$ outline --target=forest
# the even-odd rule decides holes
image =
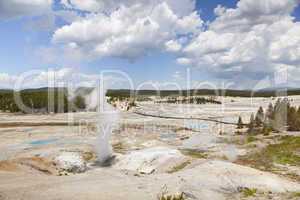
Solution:
[[[85,104],[84,100],[81,96],[77,96],[70,100],[68,97],[68,91],[63,88],[44,88],[40,89],[32,89],[19,91],[5,90],[0,91],[0,110],[3,112],[10,112],[15,113],[19,112],[26,113],[61,113],[80,110],[85,108]]]

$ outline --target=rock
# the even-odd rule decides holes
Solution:
[[[215,135],[209,134],[199,133],[201,134],[196,134],[194,135],[190,138],[184,141],[182,149],[191,149],[201,151],[208,151],[213,148],[217,146],[218,140],[218,139]]]
[[[239,188],[254,188],[263,191],[270,191],[278,193],[291,192],[296,192],[300,191],[300,187],[299,183],[293,182],[271,173],[267,172],[263,172],[249,167],[243,166],[228,162],[214,160],[216,161],[208,161],[204,162],[193,168],[184,170],[178,173],[178,174],[186,180],[187,188],[204,188],[212,190],[223,190],[226,192],[230,191],[234,193],[234,192],[238,192]],[[187,192],[187,189],[183,190]]]
[[[187,160],[188,159],[177,150],[164,147],[156,147],[154,148],[150,148],[138,151],[135,151],[123,156],[119,157],[119,160],[114,167],[118,169],[136,171],[142,174],[150,174],[156,172],[165,172],[169,170],[173,167]]]
[[[61,170],[72,173],[81,173],[86,171],[87,170],[87,166],[81,154],[77,152],[63,152],[54,159],[54,161],[60,169]]]

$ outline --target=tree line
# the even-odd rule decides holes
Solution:
[[[248,128],[247,132],[251,134],[259,133],[268,134],[272,131],[277,131],[277,132],[286,130],[289,131],[300,131],[300,106],[292,106],[287,98],[278,99],[274,105],[270,103],[265,111],[261,106],[257,111],[256,114],[257,115],[251,114],[249,123],[246,126]],[[245,127],[241,117],[239,117],[238,122],[237,128],[239,129]]]
[[[84,98],[80,96],[76,96],[75,98],[69,99],[67,90],[61,89],[49,89],[47,90],[34,90],[14,91],[10,91],[0,92],[0,111],[5,112],[18,113],[16,112],[29,113],[57,113],[72,112],[84,109],[86,107]]]
[[[204,104],[208,103],[215,104],[221,104],[221,101],[216,100],[212,97],[208,98],[202,97],[198,97],[182,98],[170,97],[165,100],[157,101],[155,102],[160,103],[168,103],[173,104],[171,103],[182,104]]]
[[[278,88],[280,89],[258,90],[245,90],[223,89],[202,89],[180,90],[130,90],[126,89],[112,90],[107,90],[107,96],[112,97],[117,97],[136,98],[140,96],[158,96],[162,97],[175,96],[183,96],[187,97],[192,96],[217,96],[240,97],[274,97],[281,96],[300,95],[300,89],[284,88]]]

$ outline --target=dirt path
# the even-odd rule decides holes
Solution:
[[[72,122],[0,122],[0,128],[20,127],[30,127],[47,126],[75,126],[86,125],[86,123]]]
[[[181,117],[167,116],[156,115],[144,113],[138,112],[135,111],[134,113],[142,116],[158,118],[167,119],[174,119],[191,120],[197,120],[213,122],[224,124],[233,125],[237,125],[237,123],[227,122],[222,121],[213,119],[206,118],[202,118],[190,117],[189,118],[185,117]],[[248,124],[244,124],[242,125],[246,125]]]

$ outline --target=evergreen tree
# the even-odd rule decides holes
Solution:
[[[284,98],[286,99],[280,100],[282,99],[278,99],[274,107],[274,122],[272,128],[276,130],[276,131],[280,131],[285,130],[285,129],[287,125],[287,116],[288,112],[287,112],[289,105],[288,99]]]
[[[254,129],[255,123],[254,116],[252,112],[248,126],[248,133],[252,133]]]
[[[300,105],[297,110],[297,113],[296,114],[298,119],[300,119]]]
[[[242,129],[244,127],[241,116],[239,116],[237,126],[238,129]]]
[[[255,119],[255,126],[258,127],[262,126],[264,119],[264,112],[262,107],[260,105],[259,109],[256,114]]]
[[[86,106],[85,99],[81,96],[76,96],[74,100],[74,104],[76,111],[78,109],[82,110],[86,108]]]
[[[271,102],[268,106],[266,113],[266,118],[270,119],[270,120],[274,119],[274,108],[272,103]]]
[[[263,135],[269,135],[269,134],[272,130],[272,129],[269,123],[263,123],[263,126],[262,131]]]
[[[292,131],[297,130],[297,122],[298,124],[297,120],[298,122],[297,117],[297,112],[295,107],[289,107],[287,115],[287,120],[288,130]]]
[[[265,125],[270,128],[272,129],[274,122],[274,108],[272,103],[269,103],[268,107],[265,113],[264,125]]]

